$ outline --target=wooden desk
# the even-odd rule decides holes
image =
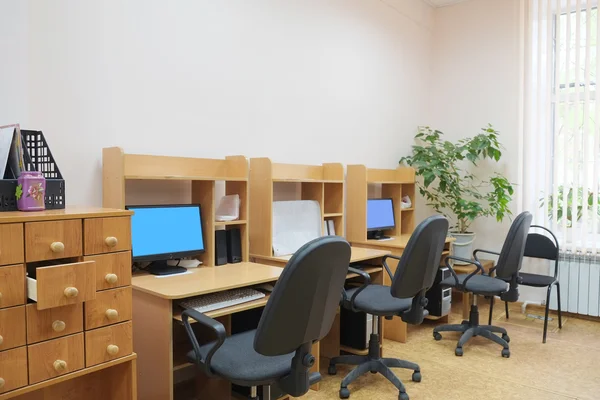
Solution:
[[[411,234],[401,234],[389,240],[377,240],[355,241],[351,242],[353,248],[376,249],[383,250],[396,256],[401,256],[410,238]],[[384,338],[404,343],[407,341],[407,324],[399,318],[393,318],[393,320],[384,320]],[[454,241],[454,238],[448,237],[447,236],[441,262],[451,251],[450,243]],[[393,275],[394,274],[398,263],[395,259],[389,259],[387,263]],[[391,280],[387,274],[383,274],[383,284],[387,285],[391,285]]]
[[[463,318],[467,320],[469,319],[470,312],[471,298],[471,293],[466,292],[462,292],[462,308]],[[473,265],[462,265],[454,264],[453,268],[456,274],[469,274],[476,270],[476,267]],[[490,260],[480,260],[483,267],[485,271],[489,274],[490,269],[494,267],[494,262]]]
[[[185,374],[185,369],[192,366],[184,356],[192,348],[181,324],[181,311],[174,300],[236,288],[276,281],[282,272],[281,268],[247,262],[213,267],[202,267],[192,270],[191,274],[174,275],[162,278],[158,278],[144,272],[135,274],[132,280],[133,294],[134,347],[138,353],[139,360],[137,372],[139,398],[146,400],[168,400],[174,398],[174,382],[177,373]],[[229,383],[220,379],[199,378],[196,382],[198,399],[228,399],[231,391]],[[233,313],[264,306],[269,298],[265,298],[215,311],[206,314],[223,323],[229,334],[230,330],[230,317]],[[190,374],[196,373],[193,367]]]

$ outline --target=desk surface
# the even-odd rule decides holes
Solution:
[[[351,242],[353,243],[371,246],[375,247],[392,248],[405,248],[412,234],[402,234],[402,235],[394,237],[388,240],[376,240],[356,241]],[[455,241],[455,238],[451,237],[446,237],[445,243],[449,243]]]
[[[174,275],[158,278],[145,272],[135,273],[132,279],[132,286],[134,290],[139,290],[166,299],[179,299],[231,289],[269,282],[277,280],[282,272],[282,268],[249,262],[239,263],[213,267],[202,267],[191,269],[191,274]]]
[[[350,262],[352,263],[370,260],[377,258],[380,258],[391,253],[391,251],[366,248],[356,247],[351,247],[351,258]],[[273,256],[251,255],[251,257],[256,259],[263,260],[272,261],[282,263],[287,263],[291,257],[291,255],[283,256]]]

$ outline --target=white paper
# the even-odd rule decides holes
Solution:
[[[0,179],[3,179],[6,169],[10,152],[13,135],[15,129],[14,126],[4,128],[0,129]]]
[[[279,256],[293,254],[303,245],[312,240],[322,236],[322,220],[320,206],[317,201],[299,200],[301,201],[277,201],[273,203],[273,250],[274,256]]]
[[[181,273],[165,275],[155,275],[155,278],[160,278],[158,279],[174,277],[185,275],[188,274],[192,274],[192,271],[189,270]]]
[[[239,219],[240,198],[238,194],[228,195],[221,198],[219,205],[216,211],[216,221],[231,221]]]
[[[335,225],[333,220],[329,220],[327,221],[328,227],[328,234],[331,235],[335,236],[336,234],[335,229]]]

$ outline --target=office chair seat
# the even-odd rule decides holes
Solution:
[[[519,277],[521,278],[521,284],[528,286],[535,287],[547,287],[553,284],[557,280],[552,276],[542,275],[527,273],[519,273]]]
[[[508,291],[509,284],[497,278],[481,275],[474,275],[466,282],[466,291],[476,294],[483,295],[498,295]],[[451,276],[441,281],[440,285],[447,287],[455,287],[456,285],[455,277]],[[468,274],[458,274],[457,277],[460,285],[462,285]]]
[[[291,361],[294,355],[293,352],[285,355],[272,357],[264,356],[256,352],[253,345],[256,331],[253,330],[230,336],[216,352],[213,357],[211,363],[211,368],[219,375],[226,378],[233,383],[244,386],[253,385],[265,385],[270,383],[289,374],[291,370]],[[210,343],[200,347],[200,352],[203,360],[214,343]],[[187,353],[187,357],[192,363],[196,363],[196,355],[193,350]]]
[[[412,298],[402,299],[393,297],[390,291],[390,287],[381,285],[372,284],[368,286],[358,294],[354,302],[354,306],[358,309],[369,314],[381,316],[392,316],[397,315],[402,312],[411,309],[412,303]],[[347,295],[348,303],[354,294],[359,288],[354,288],[346,291]]]

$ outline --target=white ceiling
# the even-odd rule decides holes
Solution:
[[[435,7],[441,7],[462,2],[467,0],[425,0],[427,3]]]

